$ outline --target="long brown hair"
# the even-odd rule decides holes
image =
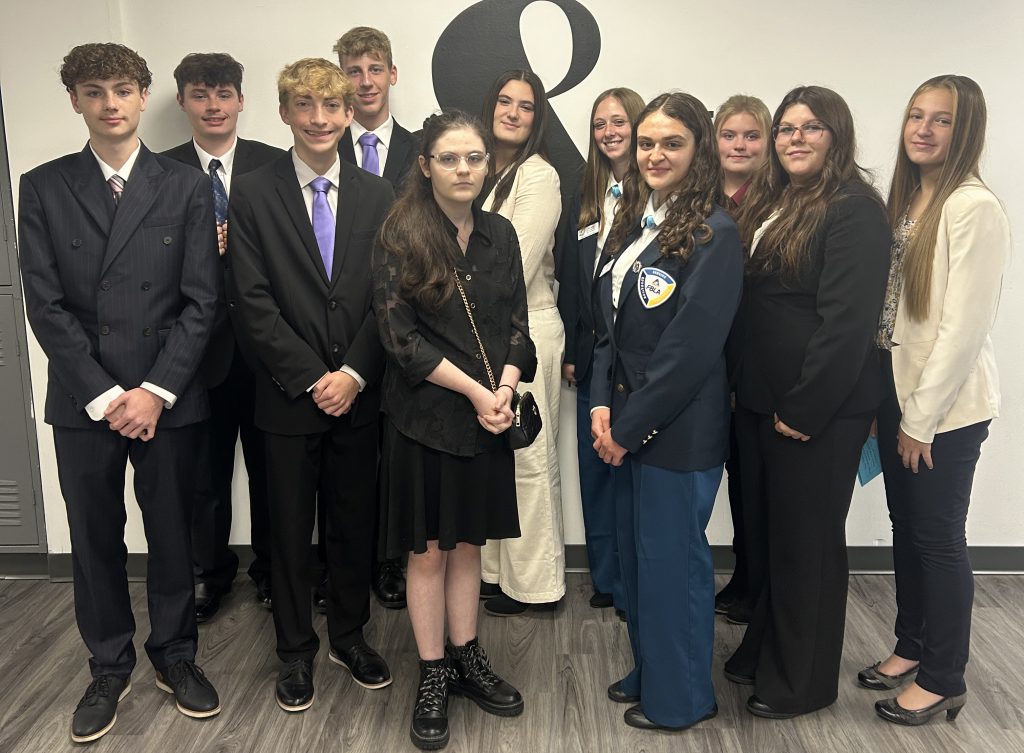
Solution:
[[[545,138],[548,115],[548,102],[544,86],[539,77],[531,71],[520,69],[512,69],[504,72],[497,78],[484,99],[480,120],[491,134],[493,141],[493,129],[494,115],[501,89],[511,80],[526,82],[531,88],[534,102],[534,118],[529,136],[501,177],[494,190],[495,196],[489,211],[498,212],[509,194],[517,172],[522,163],[535,154],[539,154],[547,160],[548,156]],[[495,164],[492,160],[482,195],[487,195],[491,187],[495,186]]]
[[[750,260],[751,267],[763,269],[778,267],[784,279],[794,280],[804,268],[809,258],[814,238],[824,219],[828,207],[837,191],[844,185],[859,183],[874,194],[866,177],[868,173],[855,162],[856,144],[853,118],[847,103],[835,91],[819,86],[800,86],[790,91],[783,99],[772,119],[772,134],[790,107],[803,103],[826,126],[832,138],[821,173],[808,185],[798,187],[791,184],[790,177],[783,168],[774,144],[770,145],[770,169],[767,181],[759,185],[752,185],[737,216],[744,245],[749,248],[754,233],[769,215],[777,209],[778,217],[766,230]]]
[[[946,74],[929,79],[918,87],[909,100],[902,120],[899,147],[887,205],[890,224],[895,229],[910,205],[912,197],[920,185],[920,169],[907,156],[903,135],[915,100],[925,91],[940,88],[948,90],[953,97],[953,121],[949,150],[940,170],[934,195],[914,225],[907,244],[903,264],[904,301],[911,319],[923,320],[929,315],[933,259],[943,205],[955,189],[970,177],[980,181],[979,162],[984,143],[987,118],[987,109],[982,90],[976,82],[964,76]]]
[[[398,194],[380,228],[378,242],[385,251],[402,260],[399,293],[402,297],[434,312],[445,304],[455,291],[451,271],[458,257],[458,248],[449,229],[450,223],[435,200],[431,180],[416,166],[404,179]],[[450,109],[428,117],[424,122],[419,155],[429,161],[437,140],[450,130],[471,129],[480,136],[486,151],[490,152],[490,134],[476,117],[456,109]]]
[[[646,106],[633,124],[633,138],[630,149],[631,162],[623,184],[623,193],[606,246],[607,254],[617,253],[625,247],[627,237],[638,225],[652,190],[641,178],[637,162],[637,131],[646,118],[658,112],[679,121],[691,131],[695,140],[695,153],[682,185],[672,196],[662,197],[668,203],[665,219],[657,237],[663,255],[677,255],[686,261],[697,243],[708,243],[714,234],[706,220],[712,213],[721,196],[722,173],[712,122],[707,109],[696,97],[685,93],[674,92],[659,95]]]
[[[606,218],[601,215],[609,176],[612,172],[610,161],[599,149],[593,135],[593,123],[598,106],[609,98],[615,99],[622,107],[626,114],[631,126],[645,106],[643,100],[634,90],[623,87],[616,87],[602,92],[594,101],[588,123],[590,133],[587,163],[581,183],[581,202],[578,229],[582,229],[592,223],[600,221],[602,230],[605,222],[611,222],[612,218]],[[631,130],[630,138],[632,142],[633,135]]]

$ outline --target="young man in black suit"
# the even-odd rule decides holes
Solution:
[[[253,560],[247,571],[256,586],[256,599],[269,609],[271,605],[269,521],[263,436],[254,424],[253,374],[240,353],[226,309],[222,306],[198,374],[209,393],[211,418],[202,428],[202,450],[199,454],[198,484],[192,523],[192,548],[197,622],[203,623],[215,615],[238,570],[238,556],[228,547],[232,516],[231,484],[234,468],[236,442],[240,434],[248,481]],[[178,103],[192,126],[192,139],[163,154],[209,174],[218,231],[219,249],[226,272],[227,203],[233,178],[281,157],[286,153],[277,147],[237,137],[238,114],[243,110],[242,65],[227,53],[191,53],[174,69]]]
[[[23,175],[20,188],[20,250],[28,318],[49,362],[45,419],[53,428],[61,490],[66,504],[72,547],[75,606],[78,628],[90,652],[92,681],[74,713],[71,735],[75,742],[91,742],[108,732],[115,720],[118,701],[129,692],[136,656],[132,641],[135,629],[126,576],[124,484],[126,460],[133,464],[135,495],[140,506],[148,544],[148,603],[151,632],[145,644],[159,687],[175,696],[179,711],[195,718],[219,713],[218,695],[195,661],[197,641],[189,542],[194,448],[200,424],[208,415],[206,390],[193,378],[212,328],[217,300],[216,242],[209,182],[198,172],[147,150],[136,134],[152,77],[143,58],[119,44],[85,44],[70,50],[61,67],[61,79],[90,133],[84,150],[47,163]]]
[[[384,357],[371,307],[370,258],[374,236],[394,196],[390,184],[338,159],[337,144],[352,118],[353,86],[337,66],[320,58],[305,58],[285,67],[278,80],[281,119],[291,128],[295,147],[289,155],[237,179],[230,201],[230,298],[236,303],[231,312],[244,343],[252,346],[256,361],[256,424],[265,432],[270,506],[274,611],[278,657],[285,663],[276,686],[277,703],[286,711],[302,711],[314,702],[312,667],[320,643],[312,625],[310,547],[318,497],[324,509],[329,589],[327,611],[331,661],[347,667],[358,684],[377,689],[392,682],[386,662],[364,642],[362,630],[369,618],[370,551],[377,509],[376,484],[379,396]]]
[[[353,121],[339,142],[339,153],[345,161],[386,179],[397,189],[401,180],[417,159],[416,139],[392,117],[389,102],[390,87],[397,83],[398,72],[393,60],[390,40],[382,31],[369,27],[353,27],[338,40],[333,49],[338,56],[340,66],[356,88]],[[374,537],[372,588],[377,599],[385,607],[398,609],[406,607],[406,586],[399,559],[378,561]]]

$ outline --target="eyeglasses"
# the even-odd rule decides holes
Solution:
[[[435,160],[440,168],[447,171],[453,171],[457,169],[462,161],[464,160],[468,168],[473,171],[478,171],[486,169],[490,155],[488,153],[472,152],[464,156],[451,152],[445,152],[438,154],[430,155],[431,159]]]
[[[786,125],[775,126],[772,130],[774,140],[779,141],[788,141],[792,140],[797,132],[800,132],[805,141],[817,141],[822,137],[823,133],[829,130],[828,126],[819,121],[811,121],[800,126]]]

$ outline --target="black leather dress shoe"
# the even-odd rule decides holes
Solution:
[[[327,614],[328,593],[329,589],[327,576],[325,571],[314,590],[313,602],[315,610],[321,614]]]
[[[943,698],[933,704],[918,710],[911,710],[903,708],[898,702],[896,698],[875,702],[875,709],[878,716],[887,721],[896,724],[910,726],[919,726],[926,723],[933,717],[945,711],[947,721],[954,721],[965,704],[966,698],[966,693],[960,695]]]
[[[731,607],[735,604],[744,600],[744,596],[738,587],[734,586],[732,580],[724,588],[715,595],[715,612],[718,614],[726,615]]]
[[[180,660],[156,672],[156,686],[175,697],[177,709],[184,715],[194,718],[207,718],[219,714],[221,709],[217,692],[201,668],[196,665],[194,661]]]
[[[752,675],[746,675],[730,671],[728,668],[724,668],[723,673],[727,680],[733,683],[742,685],[751,686],[755,685],[755,677]]]
[[[752,714],[760,717],[772,719],[789,719],[800,715],[796,712],[784,712],[778,711],[759,699],[755,694],[748,698],[746,705],[747,710]]]
[[[261,576],[254,579],[255,589],[255,597],[257,602],[267,609],[272,609],[272,601],[271,580],[269,575]]]
[[[463,646],[457,646],[447,643],[445,649],[446,656],[452,669],[449,682],[449,692],[454,695],[462,695],[468,697],[486,712],[500,716],[515,716],[521,714],[524,708],[524,704],[521,694],[507,682],[493,672],[485,653],[475,638]]]
[[[748,625],[751,619],[753,608],[744,600],[740,600],[731,605],[727,611],[725,616],[728,623],[736,625]]]
[[[446,657],[438,660],[428,661],[419,660],[420,678],[410,728],[410,738],[416,747],[423,750],[433,750],[443,748],[449,741],[448,706],[448,688],[450,669]]]
[[[627,725],[640,729],[648,730],[669,731],[674,732],[686,730],[704,721],[714,718],[718,713],[718,709],[717,704],[706,714],[702,717],[689,724],[680,726],[670,726],[657,724],[649,719],[644,713],[640,705],[636,705],[626,710],[624,714],[624,720]]]
[[[482,600],[491,599],[502,594],[499,584],[494,584],[483,581],[481,581],[480,592],[480,599]]]
[[[197,623],[203,623],[209,620],[218,612],[224,592],[205,582],[200,582],[195,584],[195,601],[196,619]]]
[[[384,659],[364,642],[356,643],[345,649],[330,648],[329,657],[330,661],[348,669],[356,683],[367,689],[379,689],[391,684],[392,680],[389,669]]]
[[[589,605],[593,608],[605,608],[612,607],[614,603],[612,594],[600,592],[595,590],[589,601]]]
[[[386,608],[393,609],[401,609],[406,607],[406,581],[398,559],[381,562],[375,566],[372,581],[372,590],[379,603]]]
[[[298,659],[290,662],[280,671],[276,686],[276,699],[279,706],[287,712],[297,712],[306,710],[312,705],[314,698],[314,691],[312,662]]]
[[[609,699],[617,703],[638,703],[640,699],[639,695],[632,695],[627,693],[623,690],[621,681],[617,681],[608,686],[607,693]]]
[[[484,610],[488,613],[495,616],[512,616],[522,614],[529,610],[538,611],[554,611],[557,607],[558,602],[532,603],[521,602],[503,593],[499,593],[499,595],[489,599],[484,604]]]
[[[893,690],[915,675],[918,670],[918,665],[901,674],[889,675],[883,673],[878,670],[881,662],[877,662],[873,665],[865,668],[858,673],[858,683],[863,687],[874,690]]]
[[[77,706],[73,715],[71,737],[75,743],[87,743],[98,739],[107,733],[115,724],[117,704],[131,691],[130,678],[124,678],[113,675],[101,675],[93,679]]]

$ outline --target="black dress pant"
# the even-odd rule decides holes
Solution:
[[[760,533],[766,563],[765,578],[750,622],[740,646],[726,664],[728,671],[755,678],[754,694],[778,712],[804,713],[824,707],[836,701],[845,624],[848,578],[845,526],[861,451],[872,421],[872,415],[835,418],[822,433],[803,443],[775,432],[771,416],[756,414],[737,408],[737,421],[744,474],[744,510],[753,509],[762,527],[748,530],[748,537]]]
[[[253,376],[237,349],[230,372],[223,383],[209,390],[210,418],[202,427],[199,452],[200,464],[192,523],[192,540],[194,575],[197,582],[205,582],[215,590],[223,592],[229,589],[237,572],[239,558],[229,547],[232,518],[232,487],[237,441],[240,435],[248,479],[252,550],[255,556],[247,572],[255,581],[270,576],[270,538],[264,439],[262,433],[254,424]]]
[[[376,476],[378,456],[378,422],[353,428],[348,414],[335,420],[331,429],[318,434],[291,436],[265,433],[271,526],[273,614],[277,636],[277,652],[282,661],[313,660],[320,643],[312,626],[311,577],[310,546],[319,502],[324,511],[326,554],[329,585],[328,606],[328,629],[331,645],[344,650],[362,638],[362,628],[369,619],[369,591],[372,538],[377,510]]]
[[[744,516],[742,485],[742,463],[737,435],[737,422],[736,413],[734,410],[730,418],[729,440],[730,444],[730,454],[725,466],[727,477],[727,488],[734,534],[732,548],[735,559],[734,570],[728,587],[744,602],[751,602],[757,598],[750,586],[750,572],[746,536],[746,522]]]
[[[975,469],[990,420],[934,435],[931,451],[933,469],[929,470],[921,460],[917,475],[903,466],[896,445],[901,414],[893,383],[890,353],[882,352],[882,365],[887,394],[878,417],[878,442],[893,533],[893,553],[897,592],[896,655],[921,662],[916,681],[921,688],[945,697],[965,693],[964,671],[968,660],[974,583],[966,542],[966,521]]]
[[[93,677],[106,674],[128,677],[137,663],[133,640],[136,627],[130,601],[126,569],[127,549],[123,539],[126,519],[124,496],[126,462],[130,460],[134,470],[134,490],[141,512],[148,547],[147,594],[151,630],[144,647],[154,667],[160,670],[177,661],[195,659],[198,633],[196,627],[190,544],[191,506],[194,492],[196,427],[158,428],[151,441],[128,440],[101,423],[94,429],[53,428],[60,486],[66,505],[72,548],[75,614],[80,633],[91,654],[90,667]]]

